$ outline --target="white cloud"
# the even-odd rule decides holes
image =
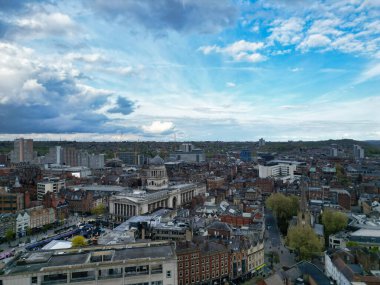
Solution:
[[[16,34],[21,34],[20,36],[31,38],[36,38],[48,36],[55,36],[70,35],[76,32],[78,32],[78,28],[73,20],[67,15],[59,12],[53,13],[39,13],[33,14],[23,18],[17,19],[14,24],[19,28],[16,32]]]
[[[143,125],[142,128],[145,132],[149,133],[158,134],[166,132],[174,129],[174,124],[171,122],[164,122],[158,121],[154,121],[149,125]]]
[[[305,21],[300,18],[295,17],[285,20],[276,20],[272,23],[273,27],[268,30],[272,33],[268,38],[269,43],[278,42],[283,45],[296,44],[301,40],[301,34],[304,27]]]
[[[307,50],[311,48],[321,47],[325,47],[329,45],[331,42],[331,41],[327,36],[320,34],[312,34],[306,38],[299,44],[297,48],[303,50],[303,51]]]
[[[334,19],[328,19],[318,20],[314,21],[312,25],[308,31],[307,30],[308,34],[313,34],[332,35],[337,36],[342,34],[343,32],[335,28],[341,24],[341,20],[340,20],[336,18]]]
[[[233,82],[227,82],[226,85],[227,87],[232,88],[236,87],[236,84]]]
[[[237,61],[254,62],[252,63],[264,61],[268,58],[256,51],[264,47],[264,42],[249,42],[244,40],[240,40],[229,45],[225,47],[220,47],[215,45],[211,46],[201,46],[198,50],[203,52],[206,55],[212,53],[212,52],[226,54],[233,58],[233,60]]]

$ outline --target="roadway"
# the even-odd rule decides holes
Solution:
[[[277,271],[284,267],[289,267],[295,264],[294,254],[290,253],[288,249],[284,246],[284,242],[280,232],[277,226],[276,220],[271,211],[265,209],[265,218],[266,226],[265,239],[266,237],[265,244],[265,253],[269,253],[269,252],[273,251],[278,253],[280,259],[280,263],[274,265],[274,269]],[[267,259],[267,264],[270,264]]]

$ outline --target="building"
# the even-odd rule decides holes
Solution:
[[[368,273],[364,272],[362,264],[358,263],[358,257],[355,252],[346,249],[342,250],[332,250],[325,251],[325,274],[332,279],[339,285],[346,285],[357,284],[354,282],[364,282],[364,284],[375,285],[380,284],[380,277],[375,274]],[[378,258],[377,263],[378,265]]]
[[[357,145],[354,145],[353,148],[353,156],[355,160],[359,160],[364,159],[364,150],[361,146]]]
[[[295,164],[287,163],[282,163],[272,162],[274,163],[269,163],[266,165],[259,165],[259,177],[262,178],[272,177],[275,178],[280,178],[293,180],[294,178],[294,173],[296,170],[296,166]]]
[[[64,162],[64,148],[63,148],[60,146],[53,146],[55,147],[50,147],[49,150],[48,154],[45,157],[43,161],[45,163],[49,163],[53,164],[62,165]]]
[[[73,166],[78,166],[78,152],[75,148],[69,147],[65,147],[63,150],[63,164]]]
[[[65,200],[68,204],[69,211],[73,213],[79,213],[83,214],[86,213],[90,213],[92,208],[95,206],[94,203],[94,191],[87,191],[82,189],[78,190],[73,190],[62,191],[61,194],[65,199]]]
[[[24,194],[22,193],[12,193],[8,192],[1,188],[0,189],[0,213],[16,213],[16,212],[24,209]]]
[[[105,164],[105,155],[103,154],[90,154],[89,157],[88,161],[89,161],[88,165],[80,165],[82,166],[86,166],[92,169],[103,168],[104,168]]]
[[[214,284],[214,282],[220,284],[224,281],[229,279],[231,265],[230,265],[229,250],[227,246],[221,243],[212,241],[202,240],[200,241],[177,243],[176,252],[178,260],[178,285],[201,284]]]
[[[37,199],[40,201],[42,201],[45,194],[49,192],[53,192],[53,193],[57,194],[61,189],[66,187],[66,183],[65,180],[61,180],[58,178],[45,178],[44,180],[38,183],[37,184]]]
[[[240,155],[240,160],[244,162],[251,162],[252,160],[252,154],[250,150],[241,150]]]
[[[266,142],[263,138],[260,138],[258,142],[259,147],[265,146]]]
[[[109,212],[112,219],[119,222],[123,222],[132,216],[141,215],[152,212],[159,208],[171,208],[175,209],[181,206],[191,202],[193,197],[206,193],[206,184],[180,184],[171,186],[166,189],[161,190],[151,193],[141,190],[137,190],[121,192],[110,197],[109,202]]]
[[[8,231],[15,233],[16,227],[16,216],[15,214],[7,213],[5,214],[0,214],[0,219],[1,223],[0,230],[0,238],[5,238]]]
[[[117,157],[127,165],[143,165],[144,161],[144,155],[139,154],[136,152],[118,152],[117,155]]]
[[[19,237],[25,236],[27,234],[27,230],[30,229],[30,216],[26,211],[24,212],[20,212],[17,214],[16,223],[16,235]]]
[[[43,284],[74,283],[90,285],[100,284],[109,285],[119,284],[132,285],[173,285],[177,284],[177,261],[174,246],[167,242],[152,242],[148,243],[141,243],[122,245],[84,247],[79,249],[67,249],[51,250],[35,252],[27,252],[20,255],[15,258],[15,262],[10,262],[6,267],[2,269],[2,275],[0,275],[0,284],[7,285],[25,285],[34,284],[39,285]]]
[[[14,149],[11,155],[11,162],[15,163],[24,162],[32,162],[34,158],[33,145],[33,141],[34,140],[30,139],[19,138],[14,141]]]
[[[46,225],[52,224],[56,221],[55,212],[53,208],[42,208],[42,205],[41,207],[31,208],[32,209],[27,209],[27,211],[30,217],[30,228],[32,229],[37,228],[41,228]]]
[[[178,150],[170,154],[170,159],[176,161],[177,159],[177,161],[181,160],[185,162],[197,162],[197,163],[206,161],[205,160],[205,155],[203,150],[201,149],[195,148],[192,144],[188,143],[183,143]]]
[[[147,190],[160,190],[164,189],[168,187],[169,180],[163,159],[157,155],[157,156],[150,160],[148,168],[145,171],[145,186]]]

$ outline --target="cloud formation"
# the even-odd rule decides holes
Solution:
[[[226,27],[233,25],[237,19],[238,12],[236,7],[226,0],[165,0],[146,1],[132,0],[127,1],[119,0],[96,0],[95,3],[91,3],[90,7],[110,21],[116,20],[129,24],[133,24],[137,23],[149,30],[158,31],[172,30],[179,32],[217,33]]]

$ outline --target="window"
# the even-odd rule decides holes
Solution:
[[[31,283],[33,284],[37,284],[38,280],[37,281],[37,277],[31,277]]]
[[[152,280],[151,285],[162,285],[163,283],[161,280],[159,281],[153,281]]]
[[[166,276],[167,278],[171,278],[171,271],[169,270],[170,271],[166,271]]]

